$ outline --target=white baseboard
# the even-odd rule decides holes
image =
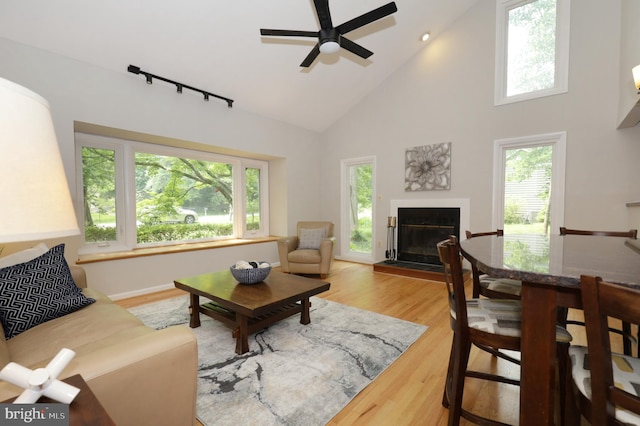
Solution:
[[[171,289],[175,288],[174,283],[169,283],[171,284],[166,284],[153,287],[146,288],[134,291],[116,294],[107,296],[112,300],[120,300],[134,297],[139,296],[150,294],[157,292]]]
[[[115,301],[149,294],[175,288],[175,285],[172,283],[141,289],[135,291],[120,293],[112,295],[107,295],[110,299]],[[272,267],[276,267],[280,266],[280,262],[271,262]]]
[[[374,260],[361,258],[359,257],[353,257],[337,255],[333,259],[344,261],[362,264],[366,264],[371,265],[375,263],[377,262]]]

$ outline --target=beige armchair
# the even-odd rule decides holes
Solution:
[[[289,273],[312,274],[320,274],[321,278],[325,279],[330,272],[334,254],[335,239],[333,235],[335,225],[331,222],[315,221],[304,221],[297,224],[297,235],[279,239],[277,243],[281,267],[282,272]]]

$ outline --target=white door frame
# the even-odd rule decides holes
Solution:
[[[376,156],[366,156],[357,158],[341,160],[341,208],[340,257],[341,259],[370,264],[374,263],[377,242],[376,235],[377,200],[376,191]],[[372,249],[370,254],[351,252],[349,248],[350,246],[350,218],[349,169],[350,167],[356,165],[364,165],[371,164],[372,168]]]

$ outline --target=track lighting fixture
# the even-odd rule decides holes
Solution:
[[[190,90],[201,93],[204,97],[204,101],[209,101],[209,97],[212,96],[222,100],[226,101],[229,108],[231,108],[234,101],[231,99],[214,94],[204,90],[200,89],[159,76],[150,73],[142,70],[138,67],[133,65],[128,65],[128,71],[135,74],[140,74],[144,75],[148,84],[152,84],[153,78],[175,85],[178,93],[182,93],[184,87]]]

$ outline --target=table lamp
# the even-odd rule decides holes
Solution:
[[[53,125],[48,102],[37,94],[13,82],[0,78],[0,183],[0,243],[8,243],[65,237],[79,234],[77,223]],[[68,349],[62,349],[46,368],[30,370],[13,363],[4,367],[0,374],[0,378],[26,388],[16,403],[34,403],[42,394],[69,404],[80,390],[55,379],[76,353]]]
[[[77,235],[79,231],[49,109],[49,104],[45,99],[33,92],[10,81],[0,78],[0,183],[0,198],[2,207],[0,209],[0,243],[31,241]]]

